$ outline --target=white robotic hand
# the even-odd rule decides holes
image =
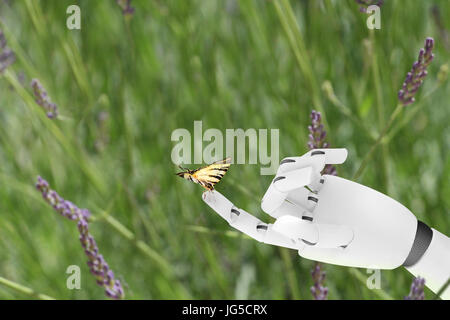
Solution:
[[[436,292],[450,278],[450,239],[444,235],[420,222],[408,209],[388,196],[360,184],[334,176],[320,174],[326,164],[339,164],[344,162],[347,156],[347,149],[315,149],[300,157],[290,157],[282,160],[276,175],[264,196],[261,204],[262,210],[277,219],[274,224],[266,224],[245,211],[236,207],[227,199],[217,191],[208,191],[203,194],[203,200],[232,226],[261,242],[296,249],[303,258],[339,265],[380,269],[392,269],[403,265],[412,273],[426,278],[426,285]],[[450,292],[448,288],[441,297],[449,298]],[[424,273],[430,274],[428,278]]]

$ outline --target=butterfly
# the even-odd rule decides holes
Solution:
[[[230,166],[231,162],[231,158],[229,156],[228,158],[218,161],[204,167],[199,168],[194,170],[187,169],[180,166],[180,169],[185,171],[183,171],[175,174],[183,178],[189,180],[195,183],[199,184],[204,188],[210,191],[214,190],[214,186],[220,181],[228,170]]]

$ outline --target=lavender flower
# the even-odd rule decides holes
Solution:
[[[0,49],[5,49],[7,44],[6,39],[2,30],[0,30]]]
[[[122,299],[124,295],[123,289],[119,280],[114,279],[114,274],[101,254],[99,254],[98,247],[95,240],[89,232],[88,226],[88,222],[86,219],[80,218],[77,224],[80,235],[80,241],[88,258],[88,265],[92,274],[96,277],[97,284],[104,287],[106,296],[115,299]]]
[[[405,106],[414,102],[415,100],[414,96],[420,87],[423,83],[423,79],[427,76],[427,68],[434,58],[434,54],[432,52],[434,46],[434,42],[433,38],[428,37],[425,42],[425,48],[420,49],[418,59],[413,65],[411,71],[407,73],[406,78],[401,88],[398,93],[398,98],[401,104]]]
[[[14,53],[7,45],[6,39],[2,31],[0,29],[0,74],[2,74],[6,68],[10,66],[15,60],[15,55]]]
[[[36,103],[42,107],[43,107],[47,114],[47,117],[51,119],[56,118],[58,114],[57,105],[51,101],[51,100],[46,91],[41,84],[38,79],[32,79],[31,84],[35,98]]]
[[[367,8],[372,5],[375,5],[379,7],[383,6],[384,0],[355,0],[356,3],[360,5],[360,8],[359,8],[361,12],[365,13],[367,12]]]
[[[313,296],[315,300],[326,300],[328,293],[328,288],[324,286],[324,282],[326,275],[325,271],[321,271],[321,264],[317,262],[314,267],[311,273],[314,283],[314,284],[310,289]]]
[[[103,287],[107,296],[114,299],[120,299],[124,298],[124,294],[123,289],[119,280],[114,279],[114,274],[102,256],[99,252],[98,247],[95,240],[89,232],[88,225],[88,220],[90,216],[89,210],[79,208],[71,202],[60,197],[56,191],[50,189],[48,182],[39,176],[37,180],[36,187],[42,194],[44,200],[48,203],[59,213],[63,216],[71,220],[78,220],[77,224],[80,235],[80,241],[83,248],[88,259],[87,263],[90,269],[91,273],[95,276],[97,284]]]
[[[310,150],[320,148],[328,148],[329,144],[325,141],[326,139],[326,132],[322,123],[321,113],[312,109],[311,116],[311,124],[308,128],[309,132],[309,137],[307,145]],[[325,300],[327,296],[328,292],[328,288],[324,286],[325,276],[325,272],[321,269],[322,267],[320,263],[316,262],[311,274],[314,282],[314,284],[311,288],[311,292],[315,300]],[[336,175],[336,168],[331,165],[326,165],[322,173],[323,174]]]
[[[309,149],[328,148],[329,144],[325,140],[326,136],[326,132],[322,123],[321,122],[321,113],[312,109],[311,116],[311,124],[308,128],[309,132],[309,139],[307,144]],[[322,173],[322,174],[335,175],[337,174],[335,166],[330,165],[326,165]]]
[[[131,6],[131,0],[116,0],[117,4],[121,7],[123,15],[126,16],[132,16],[134,13],[135,12],[135,8]]]
[[[41,192],[43,197],[47,203],[49,203],[54,209],[56,211],[63,216],[71,220],[77,220],[79,219],[88,220],[90,213],[87,209],[80,209],[70,201],[65,200],[61,197],[60,197],[56,191],[50,189],[48,182],[43,179],[39,176],[36,184],[36,188]]]
[[[424,292],[425,279],[420,277],[418,277],[413,280],[411,287],[409,295],[404,298],[404,300],[423,300],[425,299]]]

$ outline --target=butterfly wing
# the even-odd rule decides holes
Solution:
[[[231,158],[229,157],[225,159],[215,162],[207,166],[198,169],[192,173],[193,178],[198,181],[198,183],[208,190],[213,190],[215,185],[220,181],[228,170],[231,164]]]

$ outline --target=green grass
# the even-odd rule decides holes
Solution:
[[[73,1],[23,1],[0,1],[0,28],[6,33],[8,44],[18,59],[0,79],[0,298],[104,299],[103,291],[89,274],[75,224],[52,211],[34,188],[37,175],[45,177],[61,196],[91,210],[95,218],[91,228],[103,255],[124,285],[127,298],[140,299],[192,298],[213,299],[310,299],[312,262],[299,257],[297,252],[257,243],[229,229],[228,225],[201,201],[201,189],[174,176],[177,168],[171,161],[171,132],[178,127],[192,131],[194,120],[203,120],[203,128],[280,128],[280,157],[305,153],[310,111],[315,108],[324,114],[330,144],[350,150],[347,162],[337,168],[340,177],[352,178],[397,105],[396,94],[427,36],[436,38],[435,60],[414,105],[408,106],[395,122],[392,130],[375,150],[358,181],[392,196],[412,210],[419,219],[450,235],[450,159],[450,109],[448,103],[449,81],[437,79],[440,68],[449,62],[450,57],[431,14],[431,1],[386,1],[381,10],[382,28],[371,32],[354,1],[249,1],[181,1],[132,1],[136,11],[131,20],[125,20],[115,1],[80,1],[83,29],[71,31],[66,28],[66,9]],[[382,272],[382,292],[365,287],[365,271],[325,264],[330,299],[399,299],[408,294],[412,276],[404,268]],[[266,221],[273,221],[262,213],[258,203],[272,177],[260,175],[258,165],[234,165],[218,189],[238,205]],[[29,84],[32,78],[39,78],[62,114],[61,120],[51,121],[34,102]],[[82,267],[81,290],[66,289],[67,267],[74,264]],[[436,1],[442,17],[450,17],[450,2]],[[321,89],[326,80],[334,87],[334,99]],[[450,22],[443,21],[448,31]],[[101,114],[109,116],[101,122]]]

